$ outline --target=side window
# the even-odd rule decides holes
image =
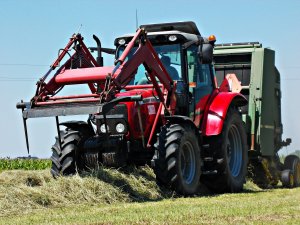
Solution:
[[[212,87],[211,73],[211,69],[209,64],[200,64],[197,53],[197,48],[196,46],[192,46],[188,49],[187,54],[188,67],[189,87],[192,88],[197,87],[210,86]]]
[[[197,86],[212,86],[211,75],[210,65],[208,64],[199,64],[198,77],[197,82]]]
[[[192,92],[192,88],[195,88],[197,85],[197,52],[193,48],[189,48],[187,52],[187,57],[188,75],[188,80],[190,92]]]

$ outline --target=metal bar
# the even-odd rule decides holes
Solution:
[[[147,84],[143,85],[129,85],[124,88],[126,90],[141,89],[150,89],[154,88],[153,84]],[[162,88],[163,86],[162,84],[158,84],[160,85],[158,86]]]
[[[251,87],[249,86],[241,86],[243,90],[244,89],[249,89]]]
[[[55,96],[47,98],[50,100],[57,100],[68,99],[81,98],[96,97],[100,97],[100,95],[98,94],[82,94],[80,95],[61,96]]]
[[[26,144],[28,155],[29,153],[29,145],[28,136],[27,127],[26,118],[23,117],[23,123],[25,135]],[[24,108],[22,108],[22,115],[24,111]],[[21,104],[23,104],[23,100],[21,100]]]
[[[82,105],[76,104],[71,105],[73,106],[68,106],[64,105],[56,106],[38,107],[24,110],[23,114],[23,118],[30,118],[49,117],[57,116],[78,115],[83,115],[94,114],[99,113],[102,109],[102,105],[96,104]]]
[[[97,113],[106,114],[110,109],[116,105],[121,102],[138,101],[142,101],[142,95],[137,95],[135,96],[127,96],[116,98],[110,101],[103,104],[99,104],[99,99],[97,99],[97,103],[89,101],[87,102],[83,100],[85,102],[79,102],[73,103],[75,102],[61,101],[65,104],[55,104],[55,101],[52,102],[52,104],[44,105],[37,107],[31,108],[27,108],[23,113],[23,118],[49,117],[56,116],[78,115],[97,114]]]
[[[60,149],[62,149],[61,137],[60,133],[59,124],[59,120],[58,116],[54,117],[56,118],[56,125],[58,136],[58,138]]]
[[[26,144],[28,155],[29,153],[29,146],[28,133],[27,129],[26,118],[23,118],[24,131],[25,133]]]
[[[216,49],[227,47],[228,48],[236,46],[241,47],[260,47],[263,45],[258,42],[242,42],[240,43],[227,43],[217,44],[215,45]]]
[[[52,105],[64,104],[71,103],[86,103],[99,102],[99,98],[91,98],[93,99],[89,98],[91,99],[81,99],[65,100],[51,101],[43,102],[39,102],[35,103],[35,106],[39,106]]]
[[[84,44],[83,39],[80,35],[80,38],[78,40],[80,44],[81,48],[84,52],[87,58],[92,62],[95,67],[99,67],[99,65],[88,49],[86,45]]]
[[[58,66],[60,62],[64,57],[68,51],[70,47],[71,47],[75,40],[77,40],[78,37],[75,35],[73,35],[70,39],[70,40],[67,45],[64,49],[60,54],[56,60],[51,66],[52,70]]]
[[[140,35],[142,31],[141,29],[138,29],[136,33],[132,39],[128,44],[121,56],[119,57],[118,62],[119,62],[123,63],[125,60],[127,56],[133,47],[135,43],[135,42]]]
[[[89,60],[93,62],[91,63],[93,63],[95,67],[99,67],[100,66],[91,54],[87,47],[86,46],[83,42],[82,39],[79,39],[79,43],[81,44],[81,47]],[[89,87],[91,92],[94,93],[97,91],[93,83],[89,83],[88,85]]]
[[[164,90],[163,88],[163,92],[160,88],[158,83],[155,78],[155,75],[151,73],[149,73],[149,76],[157,93],[159,99],[162,103],[166,109],[167,109],[167,108],[164,96]]]
[[[153,125],[151,130],[147,145],[147,148],[151,148],[152,145],[151,144],[152,139],[157,126],[158,120],[159,119],[161,115],[161,111],[162,109],[163,103],[161,102],[158,109]]]
[[[145,141],[144,132],[143,128],[141,115],[140,106],[138,102],[136,102],[137,106],[137,109],[139,124],[141,132],[141,135],[143,148],[145,148]]]

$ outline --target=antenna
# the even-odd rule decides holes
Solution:
[[[136,29],[138,29],[138,10],[136,8]]]
[[[77,35],[79,33],[82,27],[82,25],[81,23],[77,32]]]

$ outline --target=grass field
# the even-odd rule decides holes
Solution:
[[[168,191],[160,188],[156,185],[153,171],[147,167],[138,169],[130,168],[125,171],[103,168],[90,174],[83,174],[82,176],[64,177],[56,180],[51,177],[49,170],[34,171],[14,170],[0,172],[0,224],[198,224],[202,223],[211,224],[300,224],[300,188],[294,189],[285,189],[261,190],[251,182],[247,182],[244,193],[235,194],[209,195],[204,191],[198,196],[191,198],[185,198],[179,197]]]

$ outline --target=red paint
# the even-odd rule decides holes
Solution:
[[[82,98],[95,97],[99,97],[99,94],[82,94],[80,95],[61,96],[55,96],[43,99],[46,100],[58,100],[67,99]]]
[[[231,103],[236,100],[241,100],[240,105],[244,105],[248,102],[247,101],[244,96],[238,93],[226,92],[220,92],[216,94],[211,103],[209,104],[208,109],[206,112],[205,119],[204,123],[202,127],[203,134],[206,136],[219,135],[222,131],[224,121],[226,117],[227,111]]]
[[[147,84],[143,85],[128,85],[123,89],[127,90],[140,89],[152,89],[155,87],[151,84]],[[161,88],[163,87],[160,83],[159,86]]]
[[[195,127],[200,127],[201,122],[203,118],[204,112],[208,102],[211,97],[211,95],[209,94],[207,95],[202,97],[198,103],[196,104],[195,111],[195,115],[194,124],[197,126]]]
[[[141,101],[137,104],[139,104],[142,123],[145,140],[146,142],[151,139],[151,134],[154,135],[153,127],[155,130],[155,126],[159,121],[156,119],[160,102],[153,100],[155,101],[149,102],[145,101],[145,102]],[[130,139],[133,140],[141,139],[142,133],[140,127],[138,115],[138,105],[134,102],[123,102],[119,104],[126,104],[128,112],[128,120],[130,136]],[[153,98],[153,89],[144,90],[138,89],[134,89],[136,90],[132,90],[116,94],[116,97],[132,96],[137,95],[142,95],[143,99],[147,100],[149,98]],[[150,112],[148,107],[154,107],[156,113]]]
[[[108,66],[110,67],[93,67],[89,68],[73,69],[65,70],[63,71],[55,77],[55,81],[56,83],[61,85],[72,84],[78,84],[91,83],[89,82],[96,83],[104,83],[106,78],[109,73],[111,73],[114,68],[113,66]],[[117,70],[116,74],[119,74],[120,70]]]

